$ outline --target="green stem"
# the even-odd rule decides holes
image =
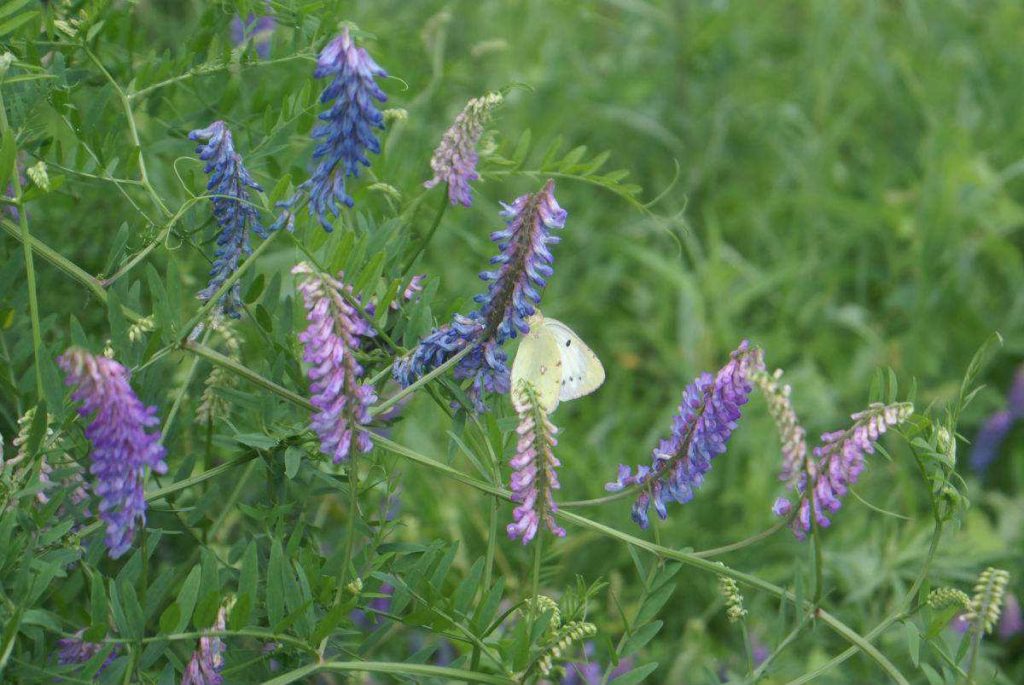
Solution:
[[[32,237],[29,230],[27,212],[22,202],[22,187],[17,165],[17,153],[11,161],[11,180],[18,205],[19,232],[23,247],[33,344],[34,367],[36,382],[37,397],[41,400],[44,396],[41,358],[42,352],[42,344],[33,257],[31,243]],[[5,138],[9,136],[13,144],[14,132],[10,129],[2,89],[0,89],[0,136]]]
[[[246,64],[228,63],[205,65],[192,68],[184,73],[138,90],[127,95],[128,100],[132,100],[143,97],[155,91],[176,83],[198,76],[226,70],[239,66],[248,67],[263,67],[302,59],[312,61],[316,59],[315,55],[303,53],[277,59],[263,60]]]
[[[761,590],[799,606],[796,594],[755,576],[728,567],[718,562],[712,562],[692,554],[675,550],[650,542],[565,510],[556,513],[562,519],[643,550],[662,558],[673,559],[713,574],[728,576],[747,586]],[[827,611],[815,608],[812,603],[805,601],[802,608],[807,611],[816,611],[816,615],[835,632],[871,658],[896,682],[902,685],[910,685],[908,681],[894,664],[866,639]],[[379,446],[451,477],[482,492],[498,495],[510,502],[511,496],[508,491],[468,476],[453,468],[385,438],[374,436],[373,440]]]
[[[415,382],[404,388],[391,397],[375,406],[370,409],[371,416],[377,415],[385,411],[427,383],[441,375],[456,364],[473,350],[474,346],[470,345],[460,351],[455,355],[444,363],[418,379]]]
[[[155,501],[189,488],[197,484],[216,477],[230,470],[235,467],[249,462],[258,456],[258,451],[252,450],[233,459],[210,469],[204,472],[150,492],[144,497],[147,503]],[[100,529],[104,525],[100,522],[95,522],[82,528],[78,533],[79,537],[84,537]]]
[[[152,186],[149,180],[141,143],[129,98],[125,92],[99,60],[84,44],[83,49],[90,59],[97,67],[115,90],[125,115],[131,140],[136,150],[137,160],[141,183],[159,209],[168,217],[172,214],[162,199]]]
[[[264,682],[263,685],[286,685],[300,681],[308,681],[311,675],[321,672],[358,672],[392,674],[401,674],[442,679],[447,682],[458,681],[496,685],[517,685],[518,681],[508,677],[478,673],[460,669],[411,663],[379,662],[364,661],[334,662],[328,661],[299,668]]]
[[[185,325],[182,329],[183,333],[180,342],[185,343],[195,327],[206,318],[213,308],[217,306],[223,296],[241,277],[250,266],[256,262],[260,255],[264,253],[282,231],[275,231],[254,250],[249,256],[221,285],[217,290],[200,308],[197,312]]]
[[[202,357],[214,364],[228,370],[260,387],[264,388],[302,408],[312,412],[315,408],[307,399],[279,385],[259,374],[249,369],[236,360],[222,354],[200,343],[194,342],[187,342],[182,346],[183,350],[189,351]]]
[[[752,684],[757,682],[771,664],[796,638],[803,629],[809,622],[812,614],[807,612],[796,627],[781,641],[776,649],[770,654],[765,659],[753,672],[748,682]]]
[[[540,592],[540,575],[542,563],[544,532],[541,528],[534,543],[534,551],[533,564],[531,578],[531,597],[536,598]]]
[[[448,191],[448,183],[445,186],[445,192],[441,194],[441,203],[435,215],[433,222],[414,252],[403,266],[402,272],[406,273],[410,270],[431,240],[440,224],[449,204]]]

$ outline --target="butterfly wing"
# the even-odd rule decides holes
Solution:
[[[529,381],[535,388],[540,406],[548,413],[553,412],[558,405],[563,363],[556,338],[544,323],[543,319],[538,313],[528,321],[531,330],[523,337],[512,365],[511,374],[512,391],[516,392],[521,380]]]
[[[605,371],[596,354],[567,326],[561,322],[550,318],[544,318],[544,328],[550,331],[556,342],[562,363],[562,371],[560,381],[559,399],[565,401],[579,398],[596,390],[605,381]]]

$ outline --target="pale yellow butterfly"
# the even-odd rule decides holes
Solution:
[[[581,397],[595,391],[605,380],[604,368],[595,353],[565,324],[554,319],[546,318],[538,311],[527,321],[531,331],[524,336],[513,363],[511,374],[512,388],[518,388],[520,382],[525,380],[533,384],[541,407],[549,413],[553,412],[560,402]]]

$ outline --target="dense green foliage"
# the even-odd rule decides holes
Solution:
[[[89,447],[54,359],[71,344],[114,351],[144,402],[158,405],[170,472],[147,483],[152,496],[147,531],[123,560],[106,559],[99,524],[58,487],[40,504],[38,467],[21,479],[5,469],[0,497],[0,666],[3,682],[88,682],[106,653],[81,670],[56,665],[57,640],[86,627],[92,640],[120,641],[120,657],[99,676],[102,682],[178,683],[198,636],[229,597],[226,683],[263,682],[290,672],[295,682],[445,682],[460,674],[397,666],[440,663],[436,652],[455,646],[453,667],[505,682],[537,675],[555,617],[519,605],[538,592],[560,599],[561,619],[594,623],[594,656],[603,666],[627,656],[643,667],[615,683],[751,683],[747,647],[775,649],[796,629],[795,638],[760,674],[769,683],[964,682],[969,660],[978,682],[1024,682],[1024,634],[972,644],[944,625],[955,614],[923,606],[928,589],[949,585],[968,592],[988,565],[1010,570],[1009,590],[1024,598],[1024,431],[1014,431],[983,478],[966,467],[971,441],[987,416],[1001,407],[1024,349],[1024,51],[1020,50],[1024,5],[1014,0],[975,2],[483,1],[271,0],[277,20],[268,60],[230,42],[229,23],[264,3],[190,0],[8,0],[0,8],[0,53],[14,56],[3,80],[2,191],[14,165],[46,164],[50,188],[26,176],[22,224],[0,207],[0,431],[10,460],[19,417],[42,402],[51,419],[27,426],[31,456],[88,466]],[[712,563],[689,553],[741,541],[775,525],[779,446],[764,400],[758,395],[695,499],[641,533],[629,519],[629,500],[566,509],[568,537],[523,548],[503,533],[512,506],[492,493],[507,486],[515,414],[506,398],[493,398],[494,412],[478,416],[449,407],[460,391],[449,373],[421,387],[371,454],[339,468],[320,456],[302,404],[308,393],[296,333],[306,325],[289,268],[310,258],[379,302],[376,323],[402,350],[470,304],[501,224],[499,203],[536,190],[551,177],[568,216],[542,309],[572,326],[603,360],[608,379],[596,393],[558,408],[561,500],[601,498],[619,463],[640,464],[669,429],[681,389],[700,371],[717,369],[743,337],[764,348],[769,368],[782,367],[810,438],[845,426],[870,400],[912,399],[919,413],[875,455],[831,527],[820,532],[821,558],[785,530],[719,556],[743,591],[746,617],[731,624]],[[306,177],[321,84],[311,77],[316,54],[345,21],[391,77],[382,82],[391,109],[380,156],[350,189],[356,200],[329,235],[302,213],[295,234],[276,233],[242,277],[246,314],[232,329],[238,348],[208,328],[201,346],[186,344],[214,249],[214,226],[189,131],[223,118],[248,168],[267,191],[256,200],[270,224],[275,203]],[[467,100],[493,90],[506,96],[485,134],[473,207],[448,207],[424,248],[445,189],[424,190],[432,150]],[[215,368],[228,415],[211,423],[193,420]],[[349,613],[381,597],[384,582],[397,589],[381,625],[361,626]],[[394,313],[386,306],[413,273],[427,274],[423,296]],[[363,357],[370,377],[386,370],[394,351],[383,341]],[[40,348],[35,349],[29,283],[36,284]],[[22,247],[26,226],[36,247],[30,279]],[[804,620],[817,586],[825,616]],[[829,669],[822,667],[854,644],[858,653]],[[80,470],[72,465],[50,474],[55,483]],[[943,445],[942,431],[956,429],[958,446]],[[132,330],[141,314],[152,330]],[[398,387],[380,382],[382,399]]]

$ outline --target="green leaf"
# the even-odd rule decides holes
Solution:
[[[625,643],[621,651],[621,656],[628,656],[642,649],[650,640],[654,638],[663,626],[663,622],[659,620],[647,624],[637,629],[633,633]]]
[[[305,452],[300,448],[293,446],[289,446],[285,451],[285,472],[286,476],[289,480],[294,479],[300,468]]]
[[[484,558],[479,558],[474,564],[470,571],[458,586],[453,596],[454,608],[460,614],[465,615],[479,587],[484,567]]]
[[[199,594],[201,579],[201,567],[197,564],[192,569],[184,582],[176,600],[180,610],[180,616],[173,632],[181,632],[185,630],[189,623]]]
[[[638,667],[610,681],[616,685],[636,685],[643,682],[646,677],[655,671],[658,667],[658,662],[650,663]]]
[[[14,133],[10,130],[3,131],[3,138],[0,144],[0,188],[6,189],[14,171],[15,157],[17,152]]]
[[[181,620],[181,607],[176,603],[171,603],[162,613],[159,620],[159,624],[160,632],[164,634],[169,634],[175,632]]]
[[[916,625],[912,621],[907,621],[903,624],[908,645],[908,649],[912,663],[916,669],[920,665],[920,634]]]
[[[0,24],[0,37],[1,37],[13,32],[21,26],[38,16],[39,10],[33,10],[16,16]]]
[[[3,7],[0,7],[0,19],[7,17],[19,10],[23,8],[34,0],[8,0]]]
[[[90,634],[90,638],[94,641],[98,641],[105,637],[108,626],[108,605],[107,596],[103,580],[99,572],[93,571],[89,574],[90,582],[90,612],[91,626],[90,631],[95,631]]]
[[[279,539],[274,539],[272,545],[267,569],[266,600],[267,613],[270,626],[273,630],[285,618],[285,606],[283,576],[284,561],[282,544]]]

